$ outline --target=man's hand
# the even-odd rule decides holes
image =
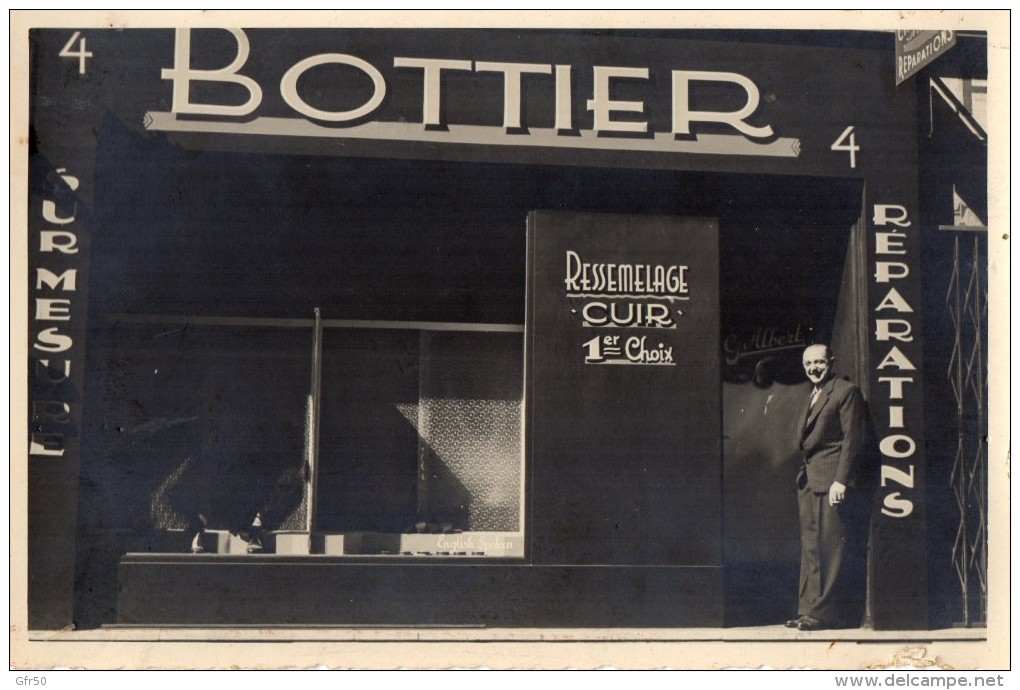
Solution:
[[[844,484],[834,481],[829,490],[829,503],[834,506],[841,502],[845,499],[846,487]]]

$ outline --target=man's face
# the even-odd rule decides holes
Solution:
[[[806,374],[814,385],[820,385],[828,379],[832,370],[832,362],[827,349],[824,345],[809,346],[804,352],[803,357],[803,364]]]

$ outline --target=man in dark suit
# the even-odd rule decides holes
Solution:
[[[803,357],[805,373],[813,385],[799,424],[798,443],[804,457],[797,480],[802,550],[798,616],[785,624],[803,630],[819,630],[837,627],[855,627],[861,624],[866,586],[866,550],[868,515],[867,491],[856,491],[864,463],[867,434],[866,404],[858,387],[834,376],[832,353],[825,344],[806,347]]]

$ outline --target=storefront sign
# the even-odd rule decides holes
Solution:
[[[372,116],[387,97],[387,82],[382,72],[371,63],[357,56],[341,53],[317,54],[300,60],[285,72],[278,86],[285,102],[296,114],[312,120],[337,123],[348,122]],[[421,126],[441,126],[447,124],[442,117],[442,81],[444,72],[494,73],[503,75],[503,128],[511,130],[522,128],[522,76],[526,74],[554,76],[555,82],[555,130],[567,133],[575,129],[572,113],[571,65],[480,61],[469,59],[441,59],[395,56],[391,62],[394,69],[420,70],[423,77]],[[242,29],[228,29],[237,41],[237,53],[229,65],[218,69],[202,70],[192,68],[190,29],[177,29],[173,67],[162,70],[162,78],[173,83],[172,114],[183,114],[246,117],[256,112],[262,101],[263,86],[250,77],[238,73],[248,60],[251,45]],[[759,139],[773,137],[772,126],[752,126],[745,119],[756,111],[761,98],[758,87],[744,75],[728,72],[672,70],[672,134],[689,136],[693,122],[721,122],[750,138]],[[648,131],[648,122],[642,119],[620,119],[618,113],[643,113],[646,104],[638,100],[614,100],[610,95],[617,82],[627,80],[649,80],[649,68],[595,65],[591,67],[594,85],[593,96],[584,103],[593,116],[593,130],[598,133],[611,132],[643,133]],[[310,70],[323,65],[341,66],[372,82],[371,95],[357,106],[344,110],[325,110],[310,105],[299,89],[299,79]],[[692,83],[713,82],[731,84],[744,91],[745,101],[742,107],[731,111],[693,110],[691,104]],[[190,98],[192,82],[234,83],[247,91],[247,99],[241,104],[195,103]]]
[[[147,112],[144,125],[152,130],[419,141],[497,145],[665,151],[719,155],[799,156],[799,140],[777,137],[772,125],[752,123],[763,97],[757,84],[742,73],[675,68],[656,75],[646,66],[588,65],[476,60],[470,55],[442,59],[401,55],[370,61],[358,55],[340,52],[314,54],[295,61],[278,80],[244,74],[253,48],[245,31],[227,28],[236,43],[230,63],[215,69],[199,69],[193,66],[191,29],[177,29],[172,65],[161,70],[161,78],[173,84],[170,112]],[[502,119],[482,124],[462,122],[449,115],[447,81],[467,78],[494,101],[502,95]],[[420,92],[417,121],[389,121],[384,107],[401,72],[420,75],[414,93]],[[301,85],[303,76],[330,74],[323,88],[343,94],[355,93],[342,107],[321,108],[322,94]],[[656,131],[649,121],[647,98],[661,100],[663,85],[668,87],[669,131]],[[285,106],[285,117],[268,117],[262,105],[269,92],[279,92]],[[522,85],[547,79],[554,86],[542,103]],[[542,109],[554,115],[548,127],[527,119],[524,113]],[[705,92],[727,91],[726,107],[705,105]],[[589,99],[573,87],[579,72],[592,84]],[[724,133],[698,134],[704,124],[720,125]],[[625,99],[612,96],[624,88],[644,96]],[[587,112],[584,124],[574,115],[578,104]],[[203,102],[192,97],[197,89],[207,94]]]

